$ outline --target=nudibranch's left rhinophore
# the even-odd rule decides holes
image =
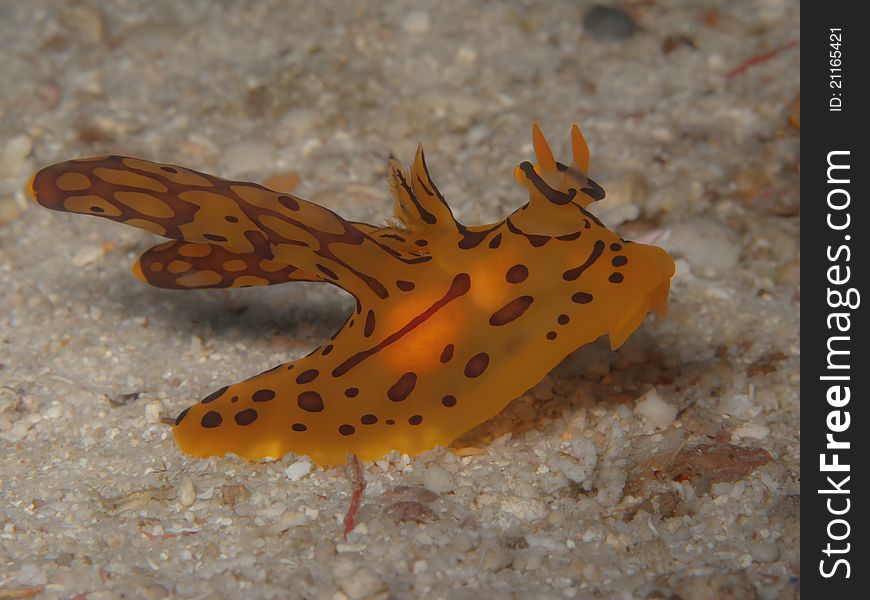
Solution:
[[[94,215],[132,225],[171,239],[146,251],[133,267],[136,276],[149,284],[174,289],[245,287],[296,281],[315,281],[336,284],[356,298],[356,308],[336,334],[313,353],[212,393],[179,414],[173,430],[181,450],[200,457],[231,452],[250,459],[305,453],[321,465],[344,463],[348,452],[370,460],[394,450],[412,454],[446,443],[499,412],[508,402],[534,385],[574,349],[607,334],[615,349],[637,328],[649,311],[664,313],[674,261],[660,248],[623,240],[588,211],[591,202],[604,198],[604,190],[588,177],[589,151],[578,126],[571,129],[572,164],[557,163],[537,125],[532,132],[537,164],[522,162],[513,174],[530,193],[530,201],[496,224],[471,227],[458,222],[430,176],[421,147],[408,171],[391,160],[388,180],[395,200],[396,225],[380,227],[346,220],[322,206],[254,184],[223,179],[177,166],[118,156],[72,160],[44,168],[34,175],[29,191],[38,204],[56,210]]]

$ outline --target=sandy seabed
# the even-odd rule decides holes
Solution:
[[[584,2],[150,2],[135,0],[71,2],[34,1],[0,3],[0,598],[530,598],[792,599],[799,595],[799,108],[799,3],[788,0],[625,2],[620,16]],[[626,238],[657,240],[677,261],[667,318],[649,320],[615,353],[603,339],[572,354],[541,383],[448,448],[361,463],[366,484],[353,530],[344,537],[344,519],[359,481],[348,468],[321,469],[294,455],[259,465],[234,458],[193,459],[179,452],[163,420],[214,389],[309,353],[337,328],[354,303],[329,286],[302,284],[227,291],[172,292],[142,285],[129,274],[130,263],[157,240],[150,234],[95,219],[51,213],[25,202],[23,188],[35,167],[77,156],[116,153],[175,163],[236,179],[300,183],[294,192],[353,219],[381,223],[389,214],[385,159],[392,154],[409,163],[418,142],[425,143],[430,171],[463,223],[497,221],[527,199],[510,174],[516,163],[532,158],[529,127],[539,121],[559,156],[567,155],[569,125],[580,122],[592,149],[592,175],[609,193],[594,212]]]

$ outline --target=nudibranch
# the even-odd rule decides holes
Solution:
[[[557,163],[537,125],[532,136],[537,163],[521,162],[513,176],[530,192],[529,202],[499,222],[481,227],[459,223],[431,178],[420,147],[408,171],[391,159],[388,179],[394,199],[395,223],[381,227],[347,220],[317,204],[252,183],[231,181],[178,166],[119,156],[76,159],[46,167],[35,174],[28,190],[38,204],[54,210],[94,215],[138,227],[172,240],[147,249],[132,268],[138,279],[161,288],[180,289],[247,287],[295,281],[326,282],[340,287],[356,298],[356,309],[328,341],[308,355],[213,392],[179,414],[172,430],[181,450],[198,457],[231,453],[253,460],[296,452],[324,465],[342,464],[349,453],[373,460],[393,450],[415,454],[452,440],[502,410],[511,400],[533,386],[573,350],[606,334],[613,349],[621,345],[651,310],[663,315],[675,262],[662,248],[622,240],[587,210],[591,202],[604,198],[604,190],[588,176],[589,150],[578,126],[571,129],[572,164]]]

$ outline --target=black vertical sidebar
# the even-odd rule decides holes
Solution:
[[[867,240],[870,169],[867,71],[870,64],[870,22],[861,16],[863,2],[806,2],[802,4],[801,47],[801,443],[801,590],[807,598],[867,598],[870,585],[870,532],[866,526],[870,500],[870,414],[867,381],[870,377],[870,352],[865,303],[870,302],[866,283],[870,262]]]

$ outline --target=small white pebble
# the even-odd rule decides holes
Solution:
[[[705,217],[695,217],[671,227],[669,239],[662,239],[661,244],[667,251],[685,258],[691,265],[692,271],[702,277],[712,278],[732,273],[740,262],[741,242],[738,236],[724,224],[714,219]]]
[[[64,406],[62,403],[55,401],[47,409],[43,411],[43,414],[46,419],[56,419],[62,417],[64,413]]]
[[[424,477],[423,484],[425,488],[437,494],[440,494],[452,491],[455,486],[454,478],[448,471],[441,467],[436,465],[431,465],[426,468],[424,472]]]
[[[501,501],[500,506],[500,510],[511,515],[524,522],[532,522],[540,520],[546,517],[549,511],[548,507],[543,501],[533,498],[526,498],[511,496],[504,496]]]
[[[308,520],[302,512],[294,511],[288,511],[283,514],[272,528],[279,533],[288,530],[288,529],[306,524]]]
[[[663,400],[660,396],[655,388],[653,388],[643,395],[636,403],[635,408],[635,412],[643,417],[650,423],[657,428],[666,428],[675,420],[677,413],[677,409]]]
[[[189,507],[196,501],[196,494],[193,482],[188,476],[183,476],[179,484],[177,493],[179,502],[182,506]]]
[[[615,506],[623,496],[627,475],[623,469],[617,468],[602,468],[596,477],[595,484],[598,489],[595,500],[599,504],[603,506]]]
[[[423,34],[428,32],[431,26],[431,20],[428,14],[424,11],[413,11],[405,16],[402,22],[402,30],[411,34]]]
[[[692,274],[692,268],[690,263],[686,260],[682,258],[677,258],[675,261],[675,274],[678,278],[681,277],[686,277]]]
[[[161,424],[161,414],[163,411],[163,406],[160,400],[154,399],[156,400],[149,401],[145,406],[145,420],[147,424]]]
[[[658,142],[663,143],[671,142],[674,138],[673,133],[668,129],[664,127],[654,127],[649,133],[651,139]]]
[[[79,267],[87,265],[102,257],[106,253],[102,245],[91,245],[80,248],[73,256],[71,260],[74,266]]]
[[[25,160],[32,150],[33,142],[31,138],[24,134],[19,134],[12,137],[6,144],[0,155],[0,172],[5,176],[11,176],[18,175]]]
[[[195,335],[191,337],[190,344],[190,353],[196,356],[201,356],[203,352],[203,344],[202,339],[198,336]]]
[[[742,419],[752,417],[754,412],[758,412],[752,399],[745,394],[738,393],[725,396],[719,401],[718,406],[720,412],[726,415],[733,416]]]
[[[608,206],[604,206],[600,209],[601,217],[609,226],[614,227],[630,221],[636,220],[640,214],[640,206],[643,205],[648,194],[647,184],[641,174],[630,174],[612,182],[608,182],[607,194]]]
[[[753,559],[758,562],[772,562],[778,559],[780,554],[779,546],[775,542],[760,540],[750,544],[748,550]]]
[[[271,141],[267,140],[250,139],[235,143],[224,150],[223,160],[224,168],[233,176],[256,171],[266,168],[274,160],[276,151]]]
[[[460,46],[456,52],[456,59],[458,63],[464,66],[469,66],[473,64],[477,61],[478,55],[476,51],[472,48],[467,46]]]
[[[387,588],[386,583],[374,573],[368,569],[363,567],[358,569],[341,579],[338,583],[340,588],[351,600],[360,600],[386,590]]]
[[[297,481],[306,476],[311,472],[312,468],[311,462],[304,460],[300,460],[287,467],[284,471],[285,476],[292,481]]]
[[[595,444],[591,439],[584,437],[572,439],[570,453],[557,453],[552,460],[552,465],[568,479],[577,483],[582,483],[591,477],[598,462],[598,450]]]
[[[142,596],[147,600],[159,600],[169,596],[168,590],[163,586],[159,584],[150,584],[142,589]]]
[[[744,423],[732,431],[731,440],[735,441],[741,438],[764,439],[770,434],[770,429],[765,425],[753,423]]]
[[[538,547],[543,548],[549,551],[554,551],[557,547],[557,542],[552,538],[544,535],[532,534],[526,534],[524,537],[530,547]]]

